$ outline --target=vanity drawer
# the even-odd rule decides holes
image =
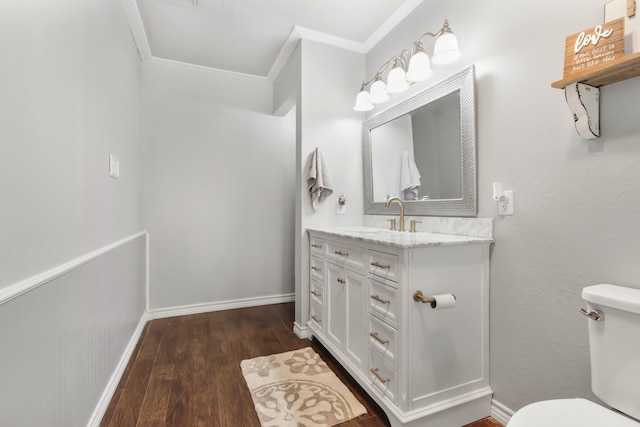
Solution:
[[[373,250],[368,250],[368,256],[369,272],[374,275],[379,276],[392,281],[397,282],[398,262],[398,257],[394,254],[390,254]]]
[[[325,244],[324,240],[316,237],[311,236],[313,237],[310,237],[310,252],[312,256],[318,256],[322,258],[324,258]]]
[[[395,402],[395,398],[397,382],[395,369],[384,363],[384,359],[379,356],[374,352],[369,351],[369,368],[367,373],[369,378],[377,388],[381,390],[392,402]]]
[[[372,316],[369,316],[369,345],[370,351],[377,353],[389,362],[393,366],[395,367],[395,356],[397,352],[397,330],[378,319]]]
[[[323,304],[324,300],[324,289],[323,282],[317,282],[316,280],[312,280],[311,282],[310,291],[310,297],[311,301],[315,301],[318,304]]]
[[[316,257],[317,256],[312,256],[310,260],[310,272],[312,280],[317,280],[324,283],[324,259]]]
[[[349,267],[363,273],[364,274],[364,249],[346,245],[336,242],[331,241],[326,242],[327,250],[326,255],[326,259],[339,265],[345,267]]]
[[[385,321],[392,326],[397,327],[397,306],[397,289],[393,287],[371,278],[368,278],[369,288],[368,302],[369,312],[375,316]]]
[[[310,306],[310,322],[315,323],[318,329],[322,329],[324,315],[323,317],[323,306],[312,299]]]

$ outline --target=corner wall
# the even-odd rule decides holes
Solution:
[[[361,136],[363,115],[352,110],[355,97],[360,86],[364,70],[364,55],[339,48],[303,39],[301,43],[301,90],[296,110],[298,121],[296,152],[297,172],[296,214],[299,218],[296,222],[296,330],[303,331],[308,320],[309,286],[309,244],[306,229],[315,226],[348,225],[361,224],[363,219],[363,172]],[[334,191],[316,212],[311,205],[306,180],[309,158],[317,146],[325,160],[330,181]],[[341,194],[347,198],[346,215],[336,215],[337,199]]]
[[[293,250],[295,139],[294,115],[279,117],[271,115],[273,90],[271,83],[265,80],[221,74],[192,67],[159,63],[144,63],[144,125],[149,152],[145,191],[145,223],[150,234],[150,309],[187,308],[197,309],[251,299],[253,305],[257,300],[293,299],[294,254]]]

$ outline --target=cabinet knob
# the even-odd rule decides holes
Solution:
[[[337,282],[342,284],[346,284],[346,280],[339,277],[337,278]]]

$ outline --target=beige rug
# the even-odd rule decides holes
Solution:
[[[252,396],[256,411],[263,427],[310,427],[333,426],[366,413],[365,409],[312,348],[308,347],[303,349],[241,361],[242,371]]]

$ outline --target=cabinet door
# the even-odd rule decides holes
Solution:
[[[364,371],[367,362],[366,358],[367,350],[368,327],[367,322],[367,282],[365,276],[352,272],[345,272],[347,280],[347,326],[345,347],[345,351],[348,358],[358,367],[360,371]]]
[[[345,274],[345,270],[327,262],[326,266],[327,278],[326,287],[327,299],[325,300],[327,305],[326,310],[327,315],[325,324],[327,337],[333,344],[341,350],[343,350],[346,337],[346,328],[347,320],[346,316],[347,298],[347,277]]]
[[[411,300],[408,309],[408,333],[411,338],[408,343],[408,371],[412,377],[409,383],[409,396],[412,409],[432,405],[436,402],[454,398],[481,390],[488,386],[487,355],[488,320],[487,309],[487,258],[481,245],[463,245],[421,249],[413,252],[412,279],[408,289],[423,291],[424,295],[453,294],[457,296],[455,306],[447,309],[433,310],[430,305]]]

